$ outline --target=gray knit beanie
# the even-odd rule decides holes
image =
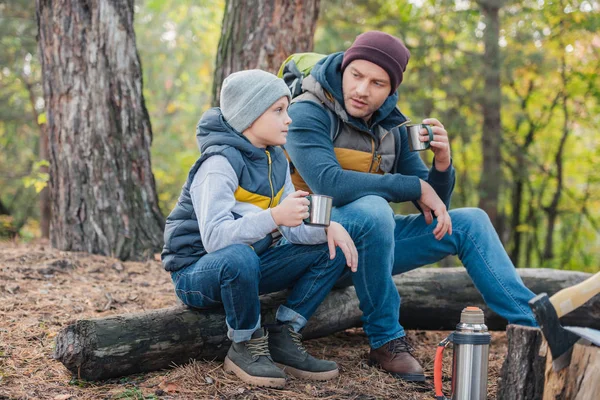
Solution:
[[[283,80],[272,74],[261,70],[256,69],[242,71],[230,74],[224,81],[221,89],[220,100],[220,107],[224,117],[231,127],[241,133],[246,129],[280,98],[286,95],[291,102],[291,95],[287,86]]]

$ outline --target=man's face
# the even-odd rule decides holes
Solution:
[[[389,77],[386,71],[378,65],[366,60],[357,59],[351,62],[344,70],[342,87],[344,99],[345,109],[351,116],[368,121],[374,112],[381,107],[391,92],[391,85]]]

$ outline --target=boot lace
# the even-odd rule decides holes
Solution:
[[[268,333],[264,336],[259,338],[254,339],[250,339],[246,344],[248,350],[254,359],[260,356],[270,356],[268,344]]]
[[[407,352],[412,355],[413,350],[415,349],[403,338],[398,338],[393,340],[388,343],[388,348],[391,353],[396,354]]]
[[[302,344],[302,336],[300,333],[296,332],[291,328],[289,328],[290,335],[292,339],[292,340],[296,345],[299,351],[303,353],[307,353],[305,348]]]

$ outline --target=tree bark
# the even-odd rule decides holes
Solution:
[[[164,220],[159,208],[150,159],[150,147],[152,139],[151,125],[142,93],[142,74],[133,31],[133,1],[124,0],[72,1],[36,0],[40,58],[42,66],[44,93],[47,110],[47,127],[50,149],[51,241],[52,245],[62,250],[83,251],[126,259],[139,259],[161,248]]]
[[[600,348],[583,341],[577,342],[573,347],[569,365],[560,371],[555,371],[552,367],[552,356],[540,329],[511,325],[507,328],[508,350],[507,357],[502,367],[497,399],[526,400],[558,400],[575,399],[582,400],[596,398],[600,389]]]
[[[260,69],[276,73],[280,65],[290,54],[311,51],[313,47],[313,39],[319,12],[320,0],[227,0],[226,2],[220,41],[218,47],[212,93],[213,106],[219,106],[220,89],[223,79],[233,72],[248,69]]]
[[[479,207],[486,211],[497,231],[499,226],[498,204],[500,189],[502,183],[500,166],[501,162],[501,139],[502,135],[501,118],[501,100],[500,71],[501,63],[499,42],[499,11],[505,0],[480,0],[479,5],[486,24],[484,35],[485,50],[484,55],[484,66],[485,82],[482,100],[483,117],[482,142],[483,165],[479,188],[480,198]]]
[[[85,379],[96,380],[171,367],[172,363],[179,364],[185,363],[192,359],[222,359],[230,345],[226,335],[225,317],[222,309],[194,310],[180,306],[141,313],[78,321],[62,330],[57,337],[54,357],[62,362],[70,371]],[[461,310],[467,305],[476,305],[486,310],[486,323],[492,329],[504,329],[506,322],[486,308],[481,298],[463,268],[434,269],[424,268],[394,277],[396,285],[403,298],[399,321],[408,329],[454,329],[459,320]],[[348,287],[333,290],[317,310],[302,333],[305,338],[315,338],[361,325],[361,313],[354,288]],[[529,270],[519,270],[525,283],[535,292],[545,291],[550,294],[586,279],[590,274],[552,270]],[[582,325],[600,328],[600,295],[570,314],[562,322],[566,325]],[[286,291],[262,296],[262,320],[267,323],[274,320],[276,309],[285,300]]]
[[[546,357],[545,352],[540,355],[540,350],[544,341],[543,336],[540,329],[514,325],[507,326],[507,333],[508,349],[507,356],[502,367],[497,399],[524,400],[542,399],[544,387],[544,372],[546,361]]]

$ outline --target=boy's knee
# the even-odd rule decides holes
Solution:
[[[238,244],[230,246],[229,251],[223,255],[221,271],[221,280],[233,280],[237,279],[250,280],[260,279],[260,259],[250,246],[246,245]]]

